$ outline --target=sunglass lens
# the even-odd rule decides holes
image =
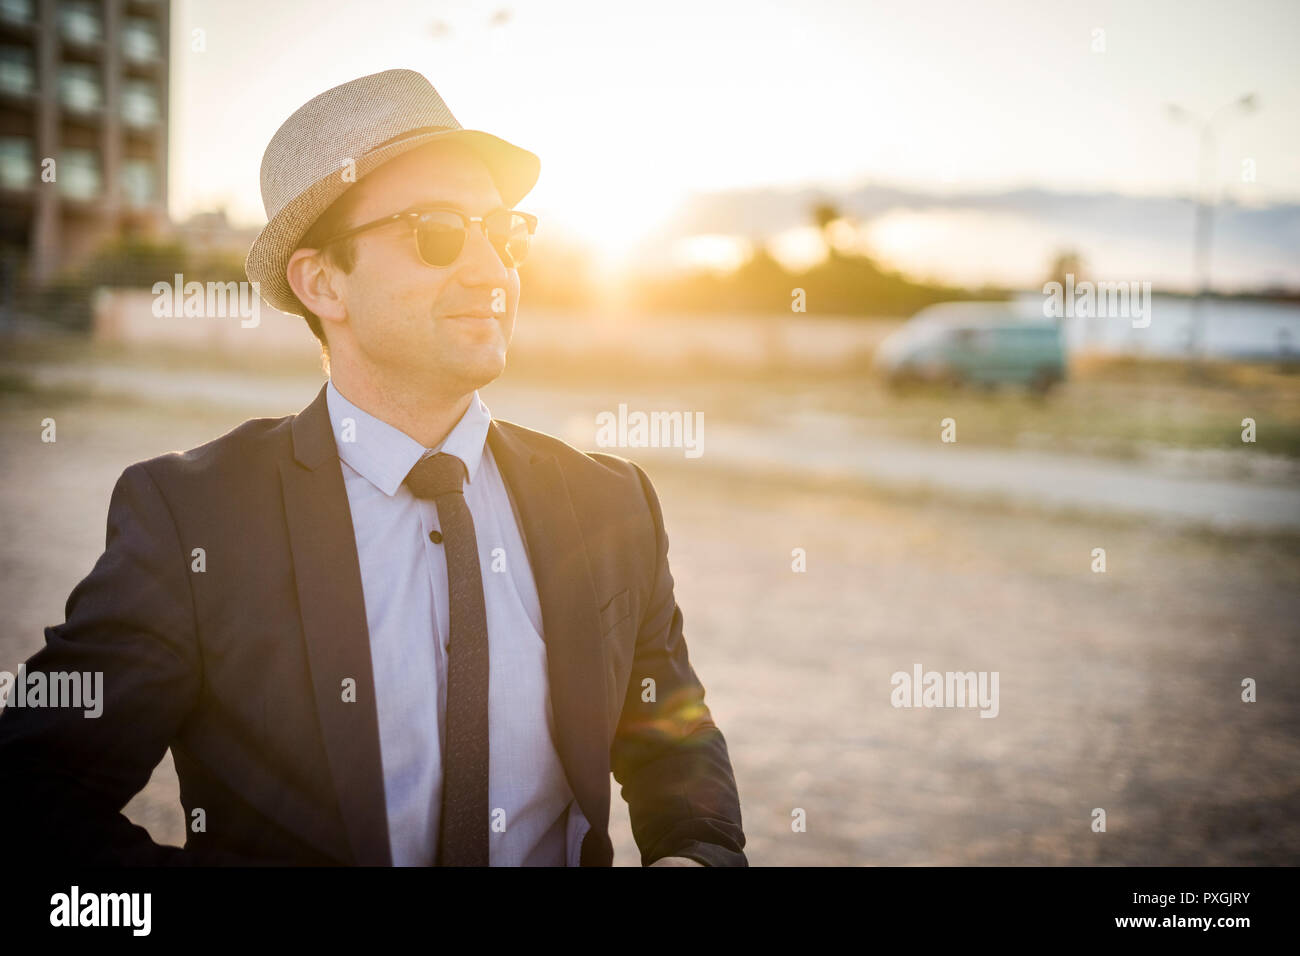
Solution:
[[[492,242],[503,262],[508,267],[518,266],[526,257],[530,247],[531,237],[527,221],[524,217],[514,213],[502,213],[489,219],[488,225],[489,233],[492,237]]]
[[[416,235],[419,252],[423,261],[432,266],[443,267],[451,265],[459,255],[464,245],[466,235],[462,221],[455,214],[428,213],[421,217],[417,226]]]

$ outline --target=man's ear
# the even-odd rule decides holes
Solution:
[[[337,271],[326,262],[323,253],[319,250],[301,247],[292,254],[286,268],[286,280],[301,303],[323,320],[342,321],[346,316],[345,306],[338,293],[335,280]]]

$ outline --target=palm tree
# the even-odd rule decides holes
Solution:
[[[1066,274],[1073,274],[1075,284],[1083,280],[1083,262],[1078,252],[1072,249],[1063,249],[1057,252],[1049,269],[1046,281],[1055,281],[1064,285]]]
[[[831,240],[829,228],[832,223],[842,218],[842,214],[837,205],[829,201],[820,201],[813,206],[812,213],[813,221],[821,233],[831,258],[838,256],[837,250]]]

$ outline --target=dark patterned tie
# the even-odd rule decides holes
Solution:
[[[488,634],[479,557],[473,520],[463,492],[466,470],[462,460],[452,455],[441,453],[423,458],[411,470],[404,482],[418,498],[434,500],[437,509],[446,559],[450,609],[443,795],[437,866],[489,866],[489,742],[488,707],[489,673]]]

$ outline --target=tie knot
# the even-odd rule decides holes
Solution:
[[[457,457],[447,453],[440,453],[420,459],[405,478],[405,483],[417,498],[432,499],[451,493],[463,493],[463,485],[466,475],[465,464]]]

